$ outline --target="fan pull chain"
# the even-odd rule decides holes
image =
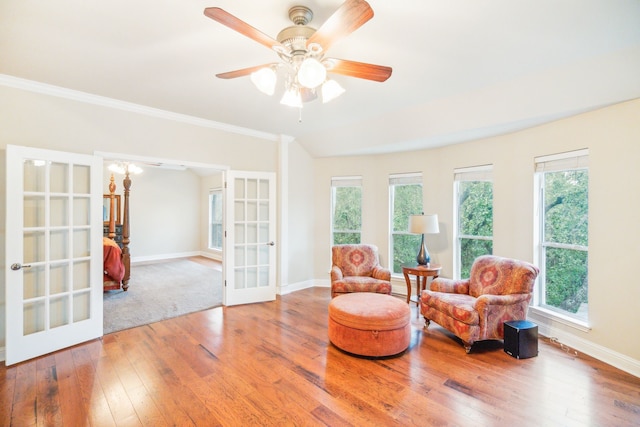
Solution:
[[[301,123],[302,123],[302,107],[300,107],[299,110],[299,115],[298,122]]]

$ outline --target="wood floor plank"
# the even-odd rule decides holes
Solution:
[[[14,402],[14,398],[16,382],[16,375],[17,367],[12,367],[4,370],[0,369],[0,426],[9,426]]]
[[[139,420],[135,423],[137,416],[132,402],[126,392],[125,388],[117,374],[108,356],[104,355],[98,362],[95,369],[96,377],[100,384],[114,420],[116,424],[138,425],[142,425]]]
[[[76,369],[71,351],[63,351],[55,353],[55,365],[57,372],[58,389],[60,405],[60,409],[63,425],[67,425],[80,426],[89,425],[89,418],[80,388],[80,383],[76,373]]]
[[[81,394],[85,409],[89,416],[89,425],[112,426],[116,425],[101,385],[97,378],[94,362],[91,356],[91,352],[89,346],[82,345],[62,352],[71,351],[79,386],[79,393]]]
[[[35,426],[37,421],[37,385],[36,364],[37,360],[33,360],[24,362],[16,367],[16,383],[10,421],[9,424],[13,426]]]
[[[587,356],[567,350],[541,336],[538,357],[518,360],[504,353],[501,341],[477,343],[468,355],[458,339],[434,323],[426,331],[412,304],[410,348],[396,357],[378,358],[357,357],[341,351],[329,342],[327,335],[329,292],[327,288],[312,288],[289,294],[267,303],[217,308],[119,332],[12,367],[0,366],[0,426],[62,425],[116,426],[133,425],[226,426],[247,425],[364,426],[487,425],[640,426],[640,379]]]

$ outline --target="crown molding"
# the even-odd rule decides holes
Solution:
[[[289,139],[293,137],[265,132],[187,115],[177,113],[97,95],[11,76],[4,74],[0,74],[0,85],[18,89],[62,98],[109,108],[141,114],[157,118],[189,124],[257,138],[275,142]]]

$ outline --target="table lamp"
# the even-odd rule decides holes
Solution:
[[[425,234],[434,234],[439,233],[438,214],[429,214],[423,215],[411,215],[409,219],[409,232],[415,234],[421,234],[422,236],[420,248],[416,260],[419,265],[428,265],[430,262],[430,256],[425,244]]]

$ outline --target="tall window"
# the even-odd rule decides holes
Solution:
[[[390,211],[390,245],[392,264],[392,273],[402,274],[402,264],[415,264],[422,236],[409,233],[409,216],[423,213],[423,200],[422,177],[421,172],[412,174],[404,174],[390,175],[389,179]]]
[[[479,256],[493,253],[493,196],[492,165],[480,166],[454,170],[454,186],[456,205],[455,217],[457,218],[455,231],[456,257],[455,274],[457,278],[469,278],[472,262]]]
[[[588,149],[573,152],[536,158],[536,181],[539,197],[537,206],[539,224],[537,236],[538,244],[538,264],[541,271],[537,299],[537,305],[560,313],[584,322],[588,321]]]
[[[209,249],[213,249],[222,250],[223,234],[223,227],[222,220],[223,222],[222,190],[220,189],[210,190],[209,197],[209,241],[208,245]]]
[[[362,212],[362,177],[338,177],[332,178],[332,241],[334,245],[341,244],[357,244],[361,242]]]

